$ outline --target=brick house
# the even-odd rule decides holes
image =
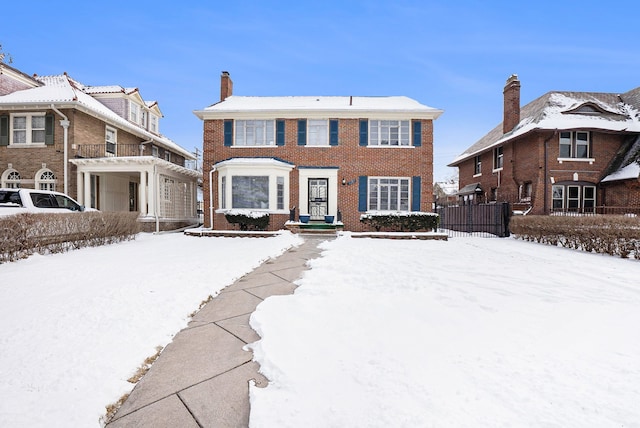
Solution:
[[[622,94],[606,93],[553,91],[545,94],[520,108],[520,82],[515,74],[507,80],[504,90],[504,121],[467,149],[449,165],[459,169],[459,199],[464,203],[501,201],[513,203],[514,209],[528,210],[533,214],[545,214],[561,212],[613,213],[640,210],[640,191],[637,162],[640,145],[639,134],[640,87]]]
[[[260,211],[270,213],[269,230],[282,229],[290,218],[291,209],[295,207],[296,221],[299,215],[308,215],[312,221],[321,221],[328,215],[343,223],[346,230],[361,231],[360,214],[369,211],[431,211],[432,197],[433,121],[443,112],[406,97],[306,96],[274,97],[250,97],[233,95],[231,77],[224,71],[221,77],[221,101],[194,112],[204,123],[203,173],[204,177],[205,225],[220,230],[231,229],[223,214],[232,209]]]
[[[193,161],[195,156],[160,133],[160,121],[162,114],[156,101],[144,101],[137,89],[118,86],[85,86],[66,74],[51,76],[29,76],[5,64],[0,64],[0,186],[36,188],[61,191],[75,198],[82,204],[104,211],[136,211],[145,230],[172,229],[197,223],[196,192],[201,173],[185,166],[185,161]]]

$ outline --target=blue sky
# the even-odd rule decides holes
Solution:
[[[71,0],[63,2],[39,2],[26,9],[18,1],[3,5],[0,45],[13,57],[13,66],[28,74],[50,75],[65,72],[86,85],[116,85],[139,88],[144,100],[157,100],[162,111],[161,132],[188,150],[202,149],[202,122],[191,113],[219,101],[219,77],[222,70],[229,71],[234,82],[234,95],[404,95],[445,111],[434,125],[434,176],[437,181],[449,178],[457,171],[445,166],[502,120],[502,89],[509,75],[518,74],[522,83],[521,101],[523,105],[551,90],[610,92],[625,92],[640,85],[640,49],[634,23],[639,11],[636,1],[596,2],[543,1],[531,2],[476,1],[436,2],[427,0],[365,1],[190,1],[186,2],[130,1],[92,2]]]

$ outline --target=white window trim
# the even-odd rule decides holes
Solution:
[[[395,119],[368,119],[367,147],[378,148],[415,148],[411,141],[412,137],[411,133],[412,131],[411,124],[411,120]],[[397,122],[398,126],[398,145],[386,144],[381,144],[381,122]],[[373,135],[372,130],[374,123],[377,123],[377,142],[373,143],[372,136]],[[406,145],[402,138],[402,127],[403,123],[407,123]]]
[[[131,100],[129,102],[129,120],[134,123],[139,124],[140,122],[140,116],[141,107],[140,105]]]
[[[560,164],[564,162],[587,162],[592,165],[595,161],[595,158],[592,157],[593,153],[591,153],[592,149],[592,142],[591,140],[592,136],[591,132],[587,131],[561,131],[558,135],[558,149],[560,153],[561,137],[562,133],[570,133],[569,144],[571,157],[558,157],[557,159]],[[589,156],[585,158],[581,157],[575,157],[573,156],[577,150],[578,145],[577,134],[579,133],[583,133],[587,135],[586,145],[587,147],[587,153]]]
[[[56,175],[48,168],[41,168],[35,175],[35,189],[42,190],[48,190],[55,191],[57,186],[58,181]],[[42,175],[45,173],[51,173],[54,178],[52,179],[42,179]],[[42,189],[41,186],[44,184],[48,185],[46,189]]]
[[[11,188],[19,188],[23,180],[22,176],[20,174],[16,169],[12,168],[8,168],[8,169],[4,171],[1,177],[0,187]],[[9,175],[13,173],[17,173],[20,178],[17,180],[9,180]]]
[[[379,176],[371,176],[367,178],[367,212],[410,212],[412,204],[412,181],[411,177]],[[407,205],[407,210],[401,210],[399,207],[395,209],[385,210],[377,209],[372,209],[370,206],[370,198],[371,186],[370,184],[372,179],[376,180],[385,179],[403,180],[407,180],[408,184]],[[400,198],[400,193],[398,193],[398,198]],[[398,203],[401,201],[398,199]],[[400,182],[398,185],[400,186]],[[379,207],[379,200],[378,205]]]
[[[27,112],[23,113],[11,113],[9,121],[10,122],[9,127],[9,147],[15,147],[13,148],[24,147],[42,147],[46,146],[45,142],[39,143],[41,142],[35,143],[31,142],[32,138],[32,128],[31,126],[32,122],[31,118],[38,116],[46,116],[45,112]],[[26,117],[26,138],[25,143],[15,143],[14,138],[14,117]],[[45,135],[46,133],[46,124],[45,126]]]
[[[307,119],[306,138],[305,147],[325,147],[330,146],[330,128],[328,119]],[[319,127],[319,122],[323,122],[323,126],[325,131],[325,138],[323,142],[319,143],[314,143],[316,144],[310,142],[310,132],[311,122],[317,122],[314,126]]]
[[[118,131],[117,129],[106,125],[105,130],[105,156],[117,156],[117,149]],[[107,148],[109,143],[112,143],[114,146],[114,153],[107,152]],[[113,131],[113,141],[108,140],[109,131]]]
[[[276,147],[276,123],[275,119],[242,119],[238,120],[233,120],[233,142],[231,147],[240,148],[249,148],[272,147]],[[265,140],[268,141],[271,137],[271,141],[267,144],[239,145],[237,144],[238,138],[237,139],[238,125],[241,122],[263,122],[265,127]],[[269,123],[270,121],[272,130],[272,135],[267,135],[266,130],[268,121]],[[245,135],[246,137],[246,130]]]
[[[492,172],[496,172],[500,171],[504,169],[504,146],[494,147],[492,154],[493,162],[492,168]],[[497,162],[498,158],[502,160],[502,165],[498,167],[496,167]],[[501,148],[503,152],[499,155],[497,155],[497,151]]]
[[[294,166],[286,164],[278,165],[273,163],[268,165],[261,164],[251,165],[241,160],[237,163],[230,161],[225,165],[217,167],[218,175],[217,185],[218,187],[218,207],[226,206],[226,209],[218,208],[215,213],[224,213],[233,209],[244,209],[252,211],[256,211],[267,212],[271,214],[289,214],[290,172]],[[269,177],[269,196],[267,209],[247,208],[233,208],[232,179],[233,176],[265,176]],[[284,209],[277,210],[277,177],[284,177]],[[224,192],[222,188],[223,177],[225,177],[226,187]],[[222,198],[224,194],[226,199],[223,204]]]

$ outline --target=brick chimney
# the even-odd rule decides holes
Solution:
[[[508,79],[504,88],[503,95],[504,93],[504,106],[503,129],[503,133],[505,134],[513,130],[516,125],[520,122],[520,87],[521,85],[517,75],[513,74]]]
[[[228,97],[232,95],[233,83],[231,79],[228,71],[222,71],[221,78],[220,101],[224,101]]]

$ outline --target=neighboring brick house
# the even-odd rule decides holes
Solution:
[[[520,108],[520,82],[514,74],[507,80],[504,90],[504,121],[466,150],[448,166],[459,167],[460,188],[458,195],[463,203],[502,201],[511,202],[516,209],[528,210],[533,214],[545,214],[561,212],[581,212],[626,213],[640,210],[640,191],[637,160],[640,149],[640,125],[638,112],[640,108],[640,87],[622,94],[607,93],[551,91]]]
[[[69,194],[82,204],[104,211],[138,211],[145,230],[172,229],[197,223],[196,203],[197,183],[202,174],[185,166],[185,161],[193,161],[195,156],[159,133],[159,128],[162,115],[157,103],[143,100],[137,88],[125,88],[118,86],[85,86],[65,74],[53,76],[29,76],[5,64],[0,64],[0,187],[23,187],[56,190]]]
[[[204,177],[205,225],[220,230],[233,228],[226,221],[224,213],[231,209],[262,211],[270,214],[269,230],[282,229],[290,218],[290,209],[295,208],[296,215],[309,215],[312,221],[323,221],[325,214],[341,220],[345,229],[354,231],[363,230],[359,216],[366,211],[431,211],[432,199],[433,121],[443,112],[406,97],[293,96],[287,97],[249,97],[232,95],[232,83],[228,72],[223,72],[221,78],[221,101],[195,113],[204,123],[203,173]]]

